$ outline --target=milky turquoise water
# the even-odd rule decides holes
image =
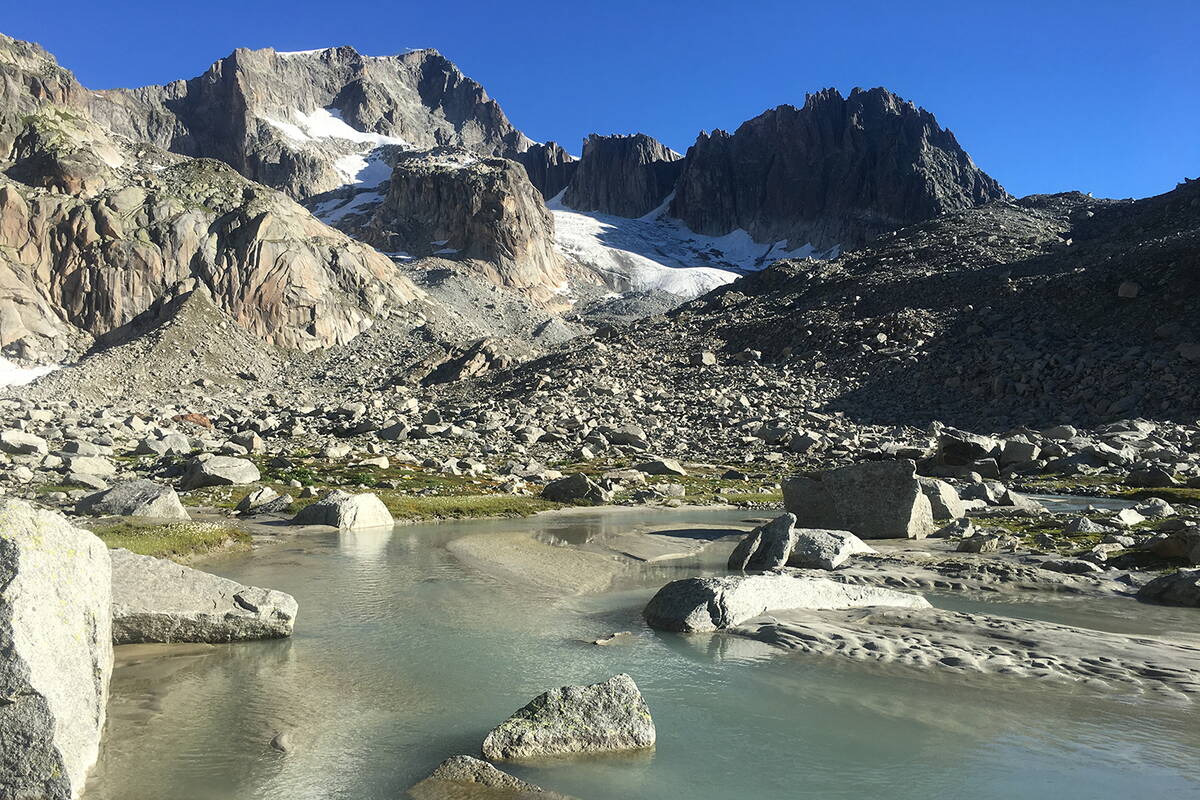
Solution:
[[[597,533],[648,522],[664,529],[717,528],[746,520],[745,512],[631,512],[415,526],[380,534],[320,534],[292,537],[205,567],[243,582],[290,591],[301,604],[295,636],[288,640],[169,650],[170,657],[119,654],[105,743],[86,798],[110,800],[395,799],[448,755],[477,752],[486,731],[541,691],[565,683],[594,682],[622,670],[634,676],[651,707],[659,735],[655,752],[511,768],[532,782],[588,800],[627,798],[1045,798],[1200,797],[1200,729],[1193,711],[1135,697],[1104,697],[1067,687],[1036,685],[1009,678],[956,677],[787,654],[760,643],[724,636],[687,637],[648,631],[637,614],[651,594],[667,580],[695,572],[698,564],[648,568],[622,576],[618,592],[562,600],[462,568],[441,546],[451,538],[471,533],[536,529],[550,539],[581,541]],[[1132,600],[1014,604],[1009,611],[1115,629],[1140,625]],[[1200,611],[1152,611],[1147,626],[1200,632]],[[629,645],[598,647],[586,642],[622,629],[635,633]],[[294,744],[286,756],[269,748],[271,737],[286,729]],[[978,601],[934,597],[939,605],[979,607]]]

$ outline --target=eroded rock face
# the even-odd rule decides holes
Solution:
[[[835,89],[809,95],[803,108],[782,105],[744,123],[732,134],[721,131],[701,135],[688,152],[670,212],[698,233],[721,236],[739,228],[747,230],[756,241],[773,242],[785,239],[798,246],[809,243],[820,249],[856,246],[888,230],[1007,196],[998,183],[978,169],[950,132],[940,127],[932,115],[883,89],[855,90],[845,98]]]
[[[565,686],[540,695],[488,734],[482,748],[485,756],[494,760],[518,760],[559,755],[595,753],[653,748],[656,737],[655,727],[646,703],[632,678],[626,674],[619,674],[603,682],[587,686]]]
[[[284,592],[247,586],[166,560],[118,549],[111,551],[112,577],[112,639],[117,644],[160,642],[191,642],[214,643],[285,637],[291,635],[298,608],[296,600]]]
[[[914,463],[908,460],[857,464],[825,472],[813,477],[797,477],[783,481],[784,506],[796,515],[798,526],[827,529],[847,530],[864,539],[899,538],[925,538],[935,530],[931,505],[916,476]]]
[[[89,532],[76,529],[60,517],[15,500],[0,501],[0,699],[0,797],[70,800],[80,794],[88,771],[96,759],[105,714],[112,663],[110,555],[102,542]]]
[[[439,148],[429,152],[406,155],[397,162],[391,177],[388,193],[362,237],[386,252],[403,251],[415,256],[446,255],[458,259],[470,259],[472,268],[496,284],[526,292],[533,300],[552,301],[556,289],[565,283],[563,263],[553,244],[553,219],[520,165],[505,159],[480,159],[460,148]]]
[[[842,609],[872,606],[892,606],[910,608],[927,608],[930,604],[923,597],[875,587],[853,586],[825,579],[800,577],[785,573],[772,573],[761,575],[736,575],[676,580],[666,585],[652,598],[643,611],[643,617],[652,628],[680,632],[709,632],[737,625],[768,611],[798,609]]]
[[[651,137],[641,133],[628,136],[606,136],[590,135],[584,142],[582,158],[567,188],[563,201],[566,206],[581,211],[596,212],[634,218],[643,216],[662,204],[672,190],[683,168],[682,157]]]

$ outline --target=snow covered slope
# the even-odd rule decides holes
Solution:
[[[718,237],[697,234],[666,214],[673,196],[647,215],[636,219],[576,211],[563,205],[561,194],[548,202],[555,219],[556,246],[567,256],[594,270],[616,291],[637,291],[660,290],[690,298],[701,295],[748,272],[762,269],[777,260],[787,258],[829,258],[837,255],[838,247],[819,253],[809,245],[787,251],[785,242],[770,244],[755,243],[743,229]]]

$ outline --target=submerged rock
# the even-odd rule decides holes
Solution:
[[[190,517],[173,488],[157,484],[152,481],[139,479],[118,484],[109,489],[86,496],[76,504],[76,513],[102,516],[132,516],[186,520]]]
[[[112,572],[112,638],[116,644],[159,642],[193,642],[216,643],[291,636],[298,608],[295,598],[282,592],[239,584],[233,581],[163,559],[140,555],[123,549],[111,550]]]
[[[727,565],[730,570],[763,571],[784,566],[788,561],[795,544],[795,533],[794,528],[796,517],[790,513],[786,513],[766,524],[753,529],[736,547],[728,560]]]
[[[300,510],[293,519],[293,524],[306,524],[327,525],[343,530],[349,530],[393,526],[395,522],[389,510],[377,496],[371,493],[365,493],[353,495],[341,490],[332,490],[316,502]]]
[[[488,734],[483,743],[483,754],[493,760],[514,760],[556,755],[606,752],[649,748],[655,745],[656,731],[646,703],[632,678],[626,674],[619,674],[603,682],[587,686],[566,686],[543,693]]]
[[[45,800],[67,800],[80,794],[88,771],[95,762],[105,718],[109,679],[112,671],[111,589],[108,551],[102,541],[89,532],[74,528],[60,517],[20,501],[0,501],[0,797]]]
[[[547,791],[500,770],[488,762],[470,756],[460,755],[445,759],[426,779],[408,789],[408,796],[414,800],[457,800],[461,798],[471,798],[475,800],[523,800],[530,797],[539,800],[572,800],[566,796]]]
[[[798,609],[841,609],[871,606],[890,606],[925,609],[931,605],[923,597],[883,588],[849,585],[822,578],[809,578],[783,573],[761,575],[738,575],[688,578],[668,583],[652,598],[643,611],[643,617],[650,626],[658,629],[683,632],[708,632],[734,626],[768,611]]]
[[[864,539],[893,538],[924,538],[935,530],[931,504],[916,476],[915,463],[906,460],[857,464],[828,471],[812,477],[796,477],[783,481],[784,507],[796,516],[798,526],[810,528],[848,530]]]

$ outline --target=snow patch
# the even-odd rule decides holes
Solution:
[[[413,146],[401,138],[370,132],[359,131],[346,123],[337,109],[319,108],[310,112],[291,109],[284,118],[266,115],[259,117],[281,133],[286,140],[300,147],[321,149],[325,143],[337,148],[330,155],[335,169],[346,185],[377,186],[391,176],[391,168],[384,159],[380,147],[393,146],[409,149]],[[359,146],[347,148],[345,143]],[[345,153],[346,148],[355,152]]]
[[[19,386],[26,385],[43,376],[60,368],[59,365],[40,366],[29,368],[21,367],[0,356],[0,387],[9,386]]]
[[[339,197],[324,201],[316,205],[312,212],[314,216],[329,225],[333,225],[349,214],[363,212],[369,207],[383,200],[382,193],[374,191],[362,191],[349,198]]]
[[[820,252],[809,244],[789,250],[785,241],[767,244],[755,242],[746,231],[740,229],[719,237],[699,235],[666,214],[673,196],[668,196],[661,205],[641,218],[633,219],[604,214],[579,212],[563,205],[563,191],[547,202],[554,216],[556,243],[561,252],[598,272],[609,284],[623,291],[663,290],[691,299],[735,279],[746,272],[761,270],[777,260],[788,258],[836,258],[839,247]]]

